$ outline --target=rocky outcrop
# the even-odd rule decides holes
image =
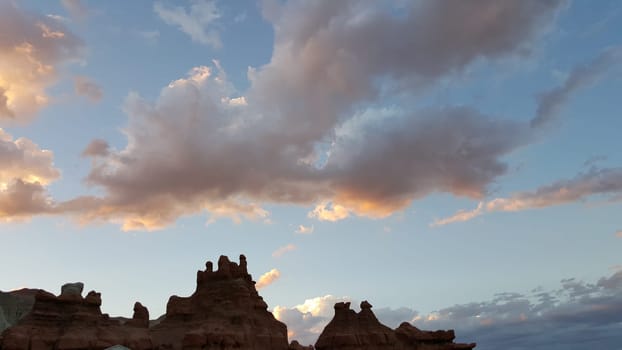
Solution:
[[[241,254],[239,263],[231,262],[225,255],[219,258],[216,271],[213,262],[207,261],[205,270],[197,272],[195,293],[188,297],[171,296],[168,302],[166,314],[156,320],[149,320],[149,311],[139,302],[134,303],[133,318],[112,318],[101,312],[101,295],[93,290],[82,297],[84,285],[80,282],[63,285],[60,295],[56,296],[43,290],[24,290],[8,293],[0,293],[0,322],[15,324],[0,334],[0,350],[96,350],[128,348],[134,350],[217,350],[237,349],[242,350],[314,350],[314,346],[303,346],[296,341],[287,344],[287,328],[267,310],[267,305],[256,290],[255,283],[247,270],[247,259]],[[454,331],[422,331],[406,322],[394,330],[380,323],[372,311],[372,305],[364,300],[358,313],[350,309],[350,303],[335,303],[335,316],[326,327],[315,344],[315,350],[463,350],[475,348],[475,344],[454,344]]]
[[[298,341],[294,340],[290,343],[289,348],[289,350],[314,350],[314,348],[312,345],[306,346],[301,345]]]
[[[476,343],[466,344],[459,344],[453,343],[455,336],[453,330],[447,331],[422,331],[406,322],[402,323],[397,329],[393,330],[379,322],[371,310],[372,305],[364,300],[360,306],[362,310],[358,313],[350,309],[350,302],[341,302],[334,305],[335,316],[325,328],[315,344],[315,350],[344,350],[348,349],[375,350],[458,350],[474,349]]]
[[[61,295],[57,296],[40,289],[34,296],[34,304],[29,314],[24,317],[14,326],[3,332],[0,348],[4,350],[47,350],[103,349],[118,344],[122,344],[134,350],[147,349],[152,349],[147,326],[124,327],[117,321],[110,319],[107,314],[102,314],[100,309],[101,303],[101,295],[93,291],[89,292],[85,298],[81,294],[82,287],[74,284],[68,288],[63,287]]]
[[[255,283],[247,270],[246,258],[241,254],[239,264],[231,261],[225,256],[221,256],[218,261],[218,269],[214,270],[212,262],[208,261],[205,270],[197,272],[197,286],[195,292],[189,297],[172,296],[168,302],[165,317],[150,330],[155,347],[162,349],[233,349],[263,350],[288,350],[286,325],[277,320],[267,309],[267,305],[255,290]]]
[[[35,294],[40,290],[36,289],[21,289],[9,292],[0,292],[0,333],[5,329],[15,324],[16,323],[31,310],[35,300]]]

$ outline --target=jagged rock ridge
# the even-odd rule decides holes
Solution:
[[[295,341],[288,345],[286,325],[275,319],[262,298],[256,291],[255,284],[247,270],[247,259],[241,254],[239,263],[231,262],[225,255],[218,259],[218,270],[214,270],[213,262],[207,261],[205,271],[197,271],[196,291],[189,297],[171,296],[167,304],[166,314],[154,321],[149,321],[149,311],[141,303],[135,302],[133,319],[112,318],[101,312],[101,295],[93,291],[82,297],[83,283],[64,284],[59,297],[39,289],[21,293],[32,298],[32,309],[13,326],[0,333],[0,350],[101,350],[118,345],[135,350],[228,349],[261,350],[312,350],[313,346],[303,346]],[[321,334],[316,344],[316,350],[413,350],[453,350],[472,349],[476,344],[453,344],[454,331],[425,332],[405,322],[395,331],[381,324],[371,310],[372,305],[365,301],[361,305],[361,312],[350,311],[350,303],[336,303],[335,316]]]
[[[152,338],[155,344],[161,348],[174,349],[241,349],[258,350],[262,349],[284,350],[288,349],[286,325],[275,319],[267,309],[267,305],[255,289],[255,283],[247,270],[246,256],[241,255],[239,264],[232,262],[225,256],[221,256],[218,261],[218,270],[214,271],[212,262],[207,261],[205,271],[197,271],[197,290],[189,297],[172,296],[169,300],[165,317],[151,329]]]
[[[365,300],[360,305],[361,311],[357,313],[350,309],[350,302],[344,302],[336,303],[334,307],[335,311],[334,317],[324,329],[314,346],[316,350],[429,350],[462,350],[473,349],[476,345],[475,343],[467,344],[460,344],[452,343],[455,337],[454,330],[429,332],[420,330],[406,322],[402,323],[395,331],[380,323],[371,310],[372,305]]]

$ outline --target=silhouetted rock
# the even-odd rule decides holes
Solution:
[[[197,290],[189,297],[172,296],[169,300],[165,317],[150,330],[154,345],[161,349],[225,349],[234,348],[254,350],[288,350],[286,326],[277,320],[267,309],[267,305],[255,290],[255,283],[247,270],[246,258],[241,254],[239,264],[232,262],[225,256],[221,256],[218,261],[218,270],[214,271],[212,262],[207,261],[205,271],[197,271]]]
[[[197,272],[195,293],[188,297],[171,296],[167,304],[167,313],[156,320],[149,321],[149,311],[139,302],[135,302],[132,319],[120,317],[112,318],[101,312],[101,294],[93,291],[82,297],[84,285],[80,282],[63,285],[60,295],[56,296],[43,290],[22,290],[9,293],[0,293],[0,324],[13,325],[0,334],[0,350],[99,350],[110,349],[155,350],[229,349],[252,350],[314,350],[314,346],[303,346],[296,341],[287,344],[287,328],[267,310],[267,305],[256,290],[255,283],[247,270],[247,259],[241,254],[239,264],[231,261],[224,255],[217,261],[218,269],[214,271],[214,264],[208,260],[205,270]],[[454,331],[422,331],[405,321],[395,331],[380,323],[372,311],[372,304],[363,300],[358,313],[350,309],[350,302],[335,303],[335,316],[326,327],[315,344],[315,350],[463,350],[474,348],[476,344],[454,344]],[[13,317],[9,321],[7,314]]]
[[[459,344],[453,343],[455,336],[453,330],[445,331],[422,331],[406,322],[402,323],[395,331],[380,323],[371,310],[372,305],[364,300],[360,306],[362,310],[358,313],[350,309],[350,302],[341,302],[334,305],[335,316],[325,328],[318,339],[315,346],[316,350],[343,350],[347,349],[378,350],[388,349],[395,350],[460,350],[473,349],[476,345],[475,343],[467,344]]]
[[[289,350],[314,350],[314,348],[312,345],[306,346],[302,346],[298,341],[294,340],[290,343],[289,348]]]
[[[124,345],[134,350],[143,350],[152,349],[151,341],[146,327],[142,329],[138,328],[124,327],[118,322],[109,318],[107,314],[102,314],[100,309],[101,303],[101,295],[91,290],[84,299],[76,288],[63,288],[61,293],[58,297],[48,292],[40,290],[36,293],[32,310],[15,325],[3,332],[0,349],[5,350],[66,350],[89,349],[103,349],[118,344]]]

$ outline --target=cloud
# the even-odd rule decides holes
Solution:
[[[74,79],[74,89],[77,94],[84,96],[93,102],[99,102],[103,97],[103,91],[101,87],[87,77],[83,76],[76,76]]]
[[[597,195],[608,197],[609,201],[616,202],[622,200],[622,168],[592,168],[587,172],[579,174],[571,179],[558,181],[552,184],[541,187],[531,192],[522,192],[516,193],[506,198],[496,198],[480,204],[474,211],[460,211],[456,214],[448,218],[434,221],[431,226],[438,226],[459,221],[465,221],[488,212],[511,212],[542,208],[583,201]]]
[[[276,269],[273,269],[269,271],[260,276],[256,284],[256,289],[261,289],[271,284],[277,280],[280,276],[280,272]]]
[[[124,229],[154,230],[171,224],[179,217],[206,212],[210,218],[221,217],[266,219],[268,213],[261,207],[266,203],[298,204],[315,208],[309,215],[321,220],[335,221],[354,215],[376,218],[386,217],[407,207],[412,201],[438,191],[471,198],[483,198],[488,192],[488,186],[508,170],[503,158],[517,148],[531,142],[530,125],[487,114],[466,106],[417,109],[411,106],[412,97],[451,74],[459,74],[474,62],[527,54],[562,1],[531,1],[514,2],[485,1],[457,6],[454,1],[412,2],[397,9],[369,1],[338,1],[289,2],[265,11],[275,30],[274,54],[268,64],[248,70],[249,88],[243,93],[236,90],[216,60],[212,67],[198,66],[185,77],[169,83],[155,100],[147,101],[134,92],[127,97],[124,110],[128,118],[126,147],[95,156],[86,182],[102,190],[102,197],[75,198],[72,208],[83,202],[80,220],[105,220],[120,223]],[[160,2],[154,7],[166,20],[191,32],[206,33],[219,15],[213,2],[193,2],[190,10],[178,7],[170,8]],[[395,97],[396,108],[379,110],[374,106],[390,94]],[[200,16],[206,26],[183,24],[197,22]]]
[[[288,245],[281,247],[274,251],[272,254],[273,257],[280,257],[284,254],[291,251],[298,249],[296,248],[298,247],[293,244],[288,244]]]
[[[79,19],[85,19],[89,14],[89,10],[84,1],[82,0],[61,0],[62,6],[69,12],[72,17]]]
[[[564,83],[560,86],[552,89],[543,93],[539,97],[539,103],[537,108],[536,115],[531,122],[532,127],[541,127],[552,122],[559,113],[561,108],[573,94],[578,90],[594,83],[609,69],[613,66],[622,63],[622,47],[613,47],[606,50],[590,62],[575,68],[570,72]]]
[[[206,0],[192,0],[189,9],[179,6],[170,7],[161,2],[154,3],[154,10],[165,23],[178,27],[183,32],[190,36],[192,40],[202,44],[218,48],[222,46],[218,31],[214,28],[216,21],[222,16],[216,5],[216,1]]]
[[[320,203],[307,215],[311,218],[315,218],[321,221],[329,221],[333,222],[342,220],[350,216],[349,210],[343,206],[338,204],[326,203]]]
[[[435,227],[457,222],[461,222],[470,220],[482,214],[484,202],[480,202],[476,209],[470,211],[464,210],[459,210],[457,213],[450,217],[442,219],[438,219],[433,222],[430,226]]]
[[[615,237],[622,238],[622,230],[618,230],[620,231],[617,231],[615,235],[617,236]]]
[[[309,226],[305,226],[301,224],[298,227],[295,231],[296,233],[301,234],[312,234],[314,231],[314,227],[313,225]]]
[[[48,213],[52,210],[52,199],[47,195],[45,186],[59,178],[61,173],[53,166],[53,153],[48,150],[42,149],[30,140],[25,138],[12,139],[13,137],[0,128],[0,221],[12,221],[26,219],[34,215]]]
[[[50,103],[50,97],[45,90],[58,80],[58,66],[81,58],[82,42],[70,32],[59,22],[51,18],[23,10],[13,2],[0,2],[0,61],[0,122],[22,123],[31,119],[42,108]]]
[[[160,36],[160,31],[156,30],[152,30],[150,31],[134,31],[135,35],[149,43],[154,44],[159,40]]]
[[[84,157],[90,157],[107,156],[109,153],[109,144],[105,140],[99,139],[93,139],[89,144],[83,151],[81,155]]]
[[[380,321],[390,327],[394,328],[404,321],[412,323],[417,327],[424,330],[455,329],[458,342],[477,342],[477,348],[485,350],[501,349],[522,350],[567,349],[576,350],[590,348],[611,349],[619,345],[619,327],[622,317],[622,270],[608,277],[604,277],[593,283],[570,279],[562,280],[559,289],[547,291],[538,288],[529,293],[499,293],[489,300],[456,305],[441,309],[428,314],[422,314],[409,307],[393,308],[373,308],[374,312]],[[304,344],[313,344],[325,326],[333,316],[333,304],[349,298],[338,298],[328,295],[307,300],[302,304],[290,308],[282,306],[275,307],[273,312],[276,318],[286,323],[290,334],[290,340],[297,339]]]

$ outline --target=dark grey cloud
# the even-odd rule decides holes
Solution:
[[[374,312],[380,321],[393,328],[405,321],[413,323],[418,328],[427,330],[448,329],[455,329],[458,342],[477,342],[477,349],[486,350],[508,349],[515,350],[553,350],[616,349],[620,348],[620,336],[622,329],[622,270],[610,276],[604,277],[593,283],[570,279],[561,281],[561,285],[558,289],[547,291],[538,288],[530,293],[499,293],[490,300],[456,305],[427,314],[421,314],[408,307],[395,309],[385,308],[373,308]],[[300,305],[290,308],[276,307],[275,312],[288,326],[292,336],[306,344],[314,343],[319,333],[332,317],[332,307],[336,298],[313,298],[315,310],[331,310],[322,312],[311,312]]]

